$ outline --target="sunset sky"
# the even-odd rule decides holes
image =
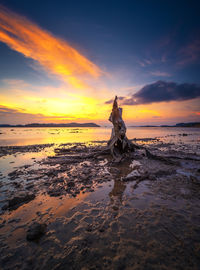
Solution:
[[[114,96],[118,95],[120,104],[123,108],[124,119],[128,125],[169,124],[200,121],[200,1],[160,1],[97,0],[85,1],[68,0],[64,1],[30,0],[0,0],[0,124],[23,124],[36,122],[43,123],[94,122],[101,125],[109,124],[107,120],[110,113]]]

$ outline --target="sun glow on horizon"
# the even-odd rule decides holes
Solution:
[[[53,35],[28,19],[5,8],[0,5],[0,42],[4,43],[11,49],[34,61],[40,72],[41,67],[48,76],[54,74],[53,78],[56,77],[55,82],[59,82],[57,87],[53,86],[46,79],[46,86],[40,85],[40,82],[32,82],[8,78],[0,79],[0,123],[15,123],[17,124],[31,122],[52,122],[59,123],[75,121],[81,122],[88,121],[102,122],[108,124],[108,118],[113,105],[104,103],[116,95],[124,96],[128,99],[133,97],[133,93],[139,91],[145,84],[139,87],[136,83],[129,87],[123,82],[120,70],[114,74],[104,72],[103,69],[94,63],[74,48],[66,41]],[[182,101],[160,102],[150,104],[136,105],[122,105],[124,112],[124,118],[127,123],[163,123],[166,121],[177,121],[174,119],[196,119],[200,116],[199,109],[199,99]]]

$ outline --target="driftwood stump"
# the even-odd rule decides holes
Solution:
[[[116,95],[113,105],[112,111],[109,118],[109,121],[112,122],[113,126],[110,140],[108,142],[108,146],[115,162],[119,162],[127,155],[125,154],[131,151],[134,151],[137,146],[133,144],[133,143],[129,141],[126,135],[126,126],[122,118],[122,108],[118,107],[117,99]]]

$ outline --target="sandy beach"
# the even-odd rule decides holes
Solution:
[[[110,155],[98,155],[94,154],[105,149],[107,141],[91,141],[87,143],[77,143],[13,146],[0,146],[1,167],[0,184],[1,196],[0,235],[0,268],[5,269],[198,269],[200,261],[200,211],[199,207],[200,199],[200,145],[198,139],[193,139],[189,130],[187,132],[169,136],[135,139],[134,143],[144,147],[155,155],[164,158],[160,159],[149,158],[143,149],[139,149],[130,154],[129,158],[120,164],[113,163]]]

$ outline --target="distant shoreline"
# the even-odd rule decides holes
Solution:
[[[153,128],[151,127],[160,128],[169,128],[167,127],[172,128],[200,128],[200,125],[195,125],[197,126],[193,125],[194,126],[190,125],[186,125],[182,126],[172,125],[173,126],[168,125],[164,126],[166,125],[156,126],[151,125],[153,126],[147,125],[149,126],[128,126],[128,128],[134,128],[138,127],[143,128]]]
[[[187,123],[178,123],[174,125],[158,125],[160,126],[153,125],[149,125],[133,126],[128,126],[131,127],[190,127],[194,128],[195,127],[199,128],[200,126],[200,122],[191,122]]]
[[[67,127],[71,128],[90,127],[107,127],[112,128],[112,126],[102,126],[98,125],[95,123],[68,123],[60,124],[50,123],[44,124],[34,123],[30,123],[32,124],[20,125],[14,125],[4,124],[0,124],[0,128],[43,128],[41,127],[47,128],[51,127],[58,128]],[[191,122],[187,123],[178,123],[174,125],[157,125],[159,126],[153,125],[139,125],[135,126],[131,125],[127,125],[127,128],[142,127],[148,128],[149,127],[157,127],[161,128],[170,127],[183,127],[200,128],[200,122]]]
[[[45,124],[33,123],[32,124],[20,125],[14,125],[4,124],[0,124],[0,128],[31,128],[46,127],[44,128],[49,127],[54,127],[58,128],[63,127],[71,127],[69,128],[76,127],[100,127],[100,126],[94,123],[76,123],[60,124],[49,123]]]

